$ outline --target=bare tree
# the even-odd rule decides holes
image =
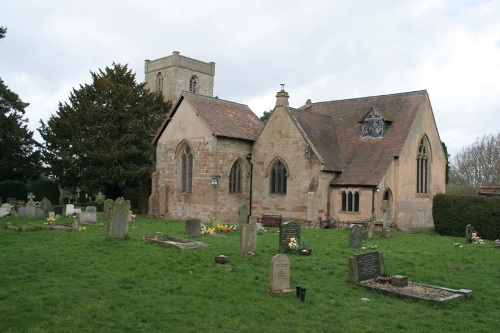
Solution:
[[[451,164],[450,181],[450,187],[454,193],[452,194],[475,194],[479,186],[484,185],[500,185],[500,133],[495,135],[491,134],[477,138],[475,142],[469,146],[462,149],[453,159]]]

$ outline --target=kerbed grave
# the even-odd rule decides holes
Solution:
[[[442,302],[459,299],[472,298],[472,290],[462,289],[458,290],[408,281],[407,277],[399,275],[388,277],[385,276],[385,268],[383,254],[377,251],[353,255],[349,260],[349,280],[352,282],[369,289],[374,290],[390,295],[424,300],[436,302]]]
[[[150,242],[154,243],[159,244],[166,247],[173,247],[183,249],[188,249],[201,248],[208,247],[208,244],[198,241],[171,236],[168,236],[165,240],[165,236],[162,232],[157,232],[151,236],[144,236],[143,239]]]

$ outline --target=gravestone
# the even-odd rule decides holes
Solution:
[[[73,216],[75,214],[74,205],[72,204],[66,204],[66,209],[65,211],[66,217],[71,216]]]
[[[291,238],[295,238],[300,244],[300,224],[295,222],[285,222],[280,226],[279,237],[279,247],[280,251],[284,252],[288,252],[291,250],[288,245],[290,241]]]
[[[5,210],[9,212],[12,210],[13,206],[9,203],[2,203],[0,207],[7,209]]]
[[[129,216],[130,202],[121,197],[115,201],[113,206],[111,216],[112,214],[111,222],[108,226],[108,238],[113,239],[124,239],[127,235],[127,231]]]
[[[25,207],[24,208],[24,217],[27,218],[35,218],[36,214],[36,205],[34,201],[32,200],[31,200],[27,202]]]
[[[80,223],[88,223],[93,224],[97,223],[97,210],[95,206],[87,206],[86,209],[87,210],[83,213],[79,214],[79,219]]]
[[[245,202],[238,206],[238,224],[240,225],[244,224],[248,224],[248,219],[249,211],[248,206]]]
[[[188,219],[190,220],[186,220],[186,227],[185,229],[186,237],[189,238],[201,236],[201,221],[198,219]]]
[[[25,216],[25,207],[23,206],[24,207],[20,207],[18,210],[18,217],[20,218],[24,218]]]
[[[111,199],[107,199],[104,201],[103,208],[103,212],[106,217],[110,214],[111,209],[114,203],[115,202]]]
[[[222,225],[224,224],[224,220],[222,218],[218,217],[215,217],[211,219],[211,224],[212,228],[214,228],[218,225]]]
[[[473,242],[472,238],[472,234],[475,230],[473,225],[472,224],[468,224],[466,227],[465,236],[465,244],[472,244]]]
[[[15,208],[17,208],[16,205],[17,202],[16,198],[7,198],[6,202],[10,204]]]
[[[348,243],[349,247],[354,248],[360,248],[362,247],[363,227],[360,225],[354,224],[350,224],[349,227]]]
[[[44,210],[42,209],[36,208],[35,213],[35,217],[37,218],[41,218],[46,216],[46,214]]]
[[[385,272],[385,268],[384,263],[383,254],[377,251],[372,252],[357,254],[349,258],[349,280],[354,283],[358,283],[366,280],[373,279],[379,276],[384,276]]]
[[[10,210],[5,209],[7,208],[1,207],[0,208],[0,217],[3,217],[9,214],[10,214]]]
[[[48,213],[53,210],[51,202],[48,198],[44,197],[41,202],[40,204],[40,208],[44,211],[45,216],[48,216]]]
[[[294,290],[290,289],[290,258],[285,254],[277,254],[272,258],[270,268],[270,283],[269,292],[278,295],[285,294],[289,294],[294,292]]]
[[[48,217],[51,218],[55,218],[56,216],[55,217],[55,212],[52,211],[48,213]]]
[[[80,230],[80,226],[79,219],[73,219],[72,224],[72,231],[78,231]]]
[[[15,206],[17,207],[15,208],[25,207],[26,205],[26,201],[24,200],[16,200]]]
[[[54,210],[55,215],[58,216],[62,216],[63,212],[63,207],[57,206],[53,208]]]
[[[241,225],[240,248],[240,253],[242,256],[253,255],[256,253],[257,229],[257,226],[253,224],[244,224]]]

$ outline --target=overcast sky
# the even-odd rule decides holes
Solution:
[[[214,95],[223,99],[248,105],[258,116],[274,107],[276,93],[284,82],[292,107],[301,107],[309,98],[314,102],[362,97],[420,90],[428,91],[441,138],[452,156],[484,134],[497,134],[500,129],[500,0],[489,1],[473,0],[364,1],[310,0],[239,1],[233,0],[89,0],[81,1],[59,0],[0,0],[0,25],[8,29],[6,37],[0,41],[0,76],[9,88],[30,104],[26,111],[30,127],[39,141],[37,130],[41,120],[47,121],[57,110],[58,103],[66,101],[72,89],[91,82],[90,72],[96,72],[115,63],[126,64],[135,73],[138,82],[144,81],[144,59],[154,60],[179,51],[181,55],[216,64]]]

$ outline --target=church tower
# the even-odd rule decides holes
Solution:
[[[155,60],[145,60],[145,80],[146,86],[150,91],[161,92],[166,100],[172,100],[174,103],[180,95],[182,91],[188,91],[207,96],[213,97],[214,80],[215,72],[215,62],[208,63],[182,56],[175,50],[172,55]]]

